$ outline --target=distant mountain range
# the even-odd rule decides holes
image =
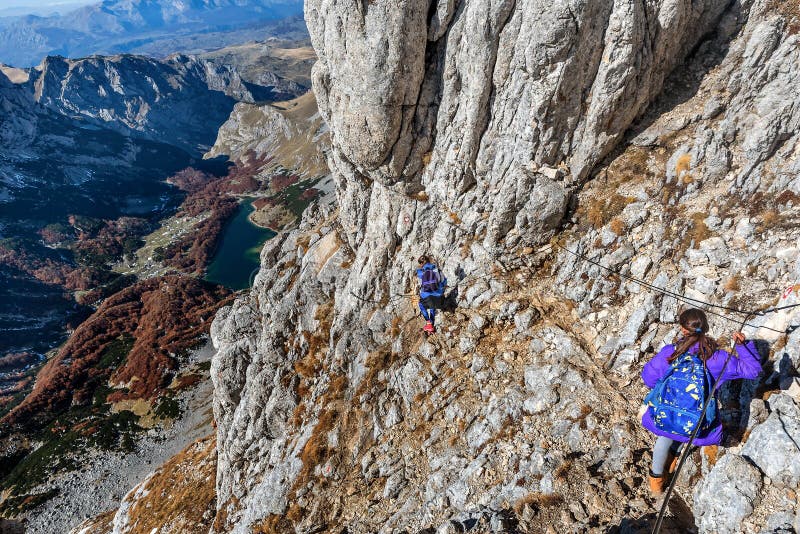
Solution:
[[[186,51],[195,52],[217,48],[236,42],[256,38],[264,39],[273,35],[296,39],[305,37],[305,28],[301,18],[303,4],[302,0],[107,0],[79,8],[60,15],[45,16],[0,17],[0,62],[20,67],[36,66],[46,55],[59,55],[70,57],[81,57],[95,54],[142,53],[157,55]],[[295,17],[287,22],[280,20]]]
[[[65,13],[88,4],[92,4],[97,2],[97,0],[58,0],[42,4],[41,1],[29,0],[24,1],[18,0],[12,0],[12,5],[8,6],[4,5],[0,6],[0,17],[22,16],[32,14],[39,16],[49,16],[58,13]]]

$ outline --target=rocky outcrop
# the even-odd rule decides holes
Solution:
[[[800,515],[796,515],[796,502],[787,491],[795,491],[800,485],[797,472],[800,459],[800,396],[795,392],[796,399],[784,392],[769,398],[770,415],[763,423],[756,425],[740,452],[731,451],[720,460],[694,490],[694,500],[698,526],[701,532],[790,532],[800,526]]]
[[[0,73],[0,108],[3,112],[0,116],[0,142],[5,146],[17,146],[24,149],[32,141],[36,131],[37,117],[31,108],[33,99],[21,86],[12,82],[4,73]]]
[[[554,6],[537,2],[453,2],[437,4],[429,22],[427,2],[410,0],[399,10],[392,4],[374,3],[361,10],[347,2],[323,3],[309,2],[306,11],[312,40],[320,58],[312,73],[322,114],[333,130],[338,171],[350,179],[366,176],[382,185],[408,191],[424,187],[432,205],[444,203],[470,226],[486,229],[485,245],[491,246],[511,230],[533,242],[539,239],[541,221],[552,227],[565,209],[563,189],[586,178],[593,166],[614,147],[630,124],[660,92],[664,78],[706,32],[714,28],[725,6],[723,2],[686,3],[659,2],[643,7],[601,3]],[[487,222],[477,223],[483,214],[469,208],[477,201],[489,198]],[[347,222],[364,226],[364,219]]]
[[[309,41],[305,22],[301,16],[296,18],[298,27],[302,29],[302,33],[293,41],[291,36],[284,36],[288,41],[271,39],[245,43],[214,50],[200,54],[199,57],[215,63],[234,67],[244,80],[259,85],[267,87],[290,80],[306,88],[311,88],[310,73],[317,56]],[[294,21],[282,21],[281,26],[288,29]]]
[[[627,532],[648,531],[655,505],[641,484],[653,438],[640,428],[634,414],[645,392],[636,375],[647,355],[673,336],[678,301],[658,295],[563,250],[579,251],[605,267],[697,299],[756,309],[775,304],[798,274],[796,158],[799,104],[790,88],[798,74],[796,12],[783,3],[655,2],[637,5],[610,2],[550,4],[523,2],[319,2],[310,0],[305,11],[319,61],[312,74],[320,109],[331,130],[330,162],[337,185],[338,206],[312,209],[298,230],[268,242],[253,291],[219,313],[210,332],[219,351],[212,362],[218,430],[217,531],[451,531],[463,529],[602,532],[611,524]],[[746,334],[774,343],[759,383],[727,386],[721,397],[730,437],[715,456],[695,454],[675,497],[687,512],[670,514],[668,527],[679,533],[716,524],[762,529],[796,520],[796,504],[767,488],[766,477],[792,484],[795,464],[767,460],[783,453],[794,463],[794,426],[777,423],[795,417],[784,392],[768,397],[797,373],[796,334],[782,334],[800,315],[789,311],[751,321]],[[442,317],[436,337],[420,341],[411,282],[413,259],[424,250],[436,255],[453,284],[460,271],[458,310]],[[713,330],[721,335],[739,326],[737,320],[713,315]]]

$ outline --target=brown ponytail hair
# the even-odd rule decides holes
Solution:
[[[696,344],[699,344],[698,356],[705,362],[712,356],[717,349],[717,344],[715,340],[707,336],[708,328],[708,323],[706,315],[702,310],[695,308],[690,308],[682,312],[679,316],[678,321],[681,326],[690,332],[689,334],[679,339],[675,345],[675,352],[667,359],[671,362],[686,352]]]

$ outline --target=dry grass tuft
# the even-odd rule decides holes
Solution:
[[[233,495],[225,504],[219,508],[214,520],[213,525],[215,531],[221,531],[228,527],[228,511],[231,507],[235,509],[239,508],[239,500]]]
[[[333,375],[330,380],[327,391],[316,402],[323,407],[317,422],[309,438],[299,456],[303,464],[293,486],[290,498],[294,496],[294,492],[308,483],[316,466],[322,464],[331,456],[332,452],[328,447],[328,432],[332,430],[340,419],[342,411],[341,402],[348,383],[347,377],[343,375]]]
[[[573,462],[570,460],[565,460],[554,472],[554,479],[557,480],[565,481],[569,472],[573,465]]]
[[[764,211],[761,215],[762,222],[759,226],[759,231],[765,231],[772,228],[776,226],[780,219],[780,215],[774,210],[770,209],[771,210]]]
[[[294,363],[294,369],[298,375],[304,378],[310,378],[316,375],[320,367],[320,363],[316,356],[316,352],[309,351],[309,353],[303,358]]]
[[[296,524],[302,520],[304,516],[304,509],[300,505],[296,503],[292,503],[289,507],[286,513],[286,518],[290,520],[292,523]]]
[[[702,447],[702,451],[705,455],[708,461],[709,468],[713,467],[716,463],[718,459],[718,452],[719,454],[718,446],[714,445]]]
[[[306,358],[312,357],[316,358],[320,354],[328,348],[330,331],[333,318],[333,302],[330,300],[320,305],[319,305],[315,313],[315,319],[318,323],[316,331],[307,339],[308,345],[308,353]]]
[[[276,534],[289,532],[293,532],[294,529],[291,523],[285,516],[276,514],[270,514],[260,522],[252,526],[252,534]]]
[[[563,499],[560,495],[554,494],[547,494],[539,492],[533,492],[517,501],[513,506],[514,511],[518,516],[522,515],[525,505],[529,506],[536,511],[546,508],[559,506],[563,503]]]
[[[379,372],[390,367],[395,360],[395,356],[391,351],[385,350],[370,353],[365,364],[368,370],[360,382],[356,395],[361,395],[369,388],[375,386],[377,381],[377,376]]]
[[[402,325],[402,320],[400,316],[395,316],[392,320],[390,330],[390,334],[392,338],[396,338],[400,334]]]
[[[316,466],[322,463],[327,458],[329,451],[327,433],[333,429],[336,420],[339,414],[333,410],[324,410],[320,416],[318,422],[300,454],[300,458],[303,463],[303,467],[296,481],[307,481],[310,474]],[[303,486],[302,482],[298,487]]]
[[[311,236],[308,234],[301,236],[297,238],[297,244],[302,250],[304,254],[309,250],[310,244]]]
[[[797,205],[800,200],[800,196],[789,190],[785,190],[776,197],[776,203],[780,205],[787,204]]]
[[[595,199],[589,206],[584,209],[585,217],[594,228],[599,229],[621,213],[626,206],[636,200],[634,197],[628,197],[616,193],[605,199]],[[578,213],[584,210],[579,205]]]
[[[691,166],[691,154],[682,154],[678,159],[676,163],[675,170],[676,175],[680,176],[681,174],[689,171]]]
[[[304,403],[300,402],[295,408],[293,412],[292,416],[289,420],[289,425],[295,428],[299,428],[303,421],[304,417],[303,417],[306,407]]]
[[[609,226],[610,226],[611,231],[620,236],[624,234],[626,230],[626,226],[624,222],[620,218],[616,217],[616,218],[612,219]]]
[[[696,247],[701,242],[711,237],[712,233],[705,223],[706,214],[697,212],[691,215],[690,218],[691,220],[690,227],[684,235],[683,242],[683,250],[689,249],[692,244]]]
[[[726,291],[731,292],[735,292],[740,290],[740,283],[738,275],[733,275],[725,280],[723,287]]]

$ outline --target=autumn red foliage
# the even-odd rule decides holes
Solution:
[[[268,206],[275,206],[278,202],[276,198],[270,197],[261,197],[254,200],[252,204],[255,209],[261,209]]]
[[[175,389],[180,390],[186,389],[194,386],[202,381],[203,379],[200,375],[196,374],[190,374],[179,377],[175,386]]]
[[[320,191],[314,188],[309,188],[304,191],[300,194],[299,198],[303,200],[310,200],[315,198],[319,195]]]
[[[86,267],[77,267],[64,262],[38,256],[32,253],[23,246],[11,247],[0,244],[0,263],[13,267],[29,275],[46,284],[58,285],[70,290],[85,290],[102,283],[96,272]]]
[[[201,274],[204,270],[214,252],[226,221],[235,213],[238,206],[238,201],[235,197],[221,196],[213,193],[207,194],[201,192],[191,196],[184,205],[185,214],[192,216],[205,212],[210,214],[190,232],[175,243],[170,244],[165,250],[164,255],[166,264],[186,273]]]
[[[187,169],[171,178],[170,182],[191,193],[182,204],[179,215],[193,217],[203,214],[208,214],[206,218],[178,241],[165,248],[164,255],[164,263],[185,273],[202,274],[216,249],[225,223],[236,211],[239,201],[236,196],[257,191],[262,185],[255,177],[269,160],[250,154],[230,168],[226,177],[214,178],[193,169]]]
[[[215,179],[214,176],[191,167],[180,171],[166,181],[184,191],[191,193],[199,191],[209,182]]]
[[[296,174],[286,173],[281,173],[279,174],[273,175],[270,181],[270,186],[275,192],[279,192],[296,183],[300,180],[300,176]]]
[[[56,223],[54,224],[49,224],[40,230],[39,233],[45,243],[49,245],[54,245],[68,240],[74,238],[74,233],[71,228],[70,228],[65,225]]]
[[[17,369],[37,360],[36,356],[29,352],[22,352],[20,353],[9,353],[1,357],[0,358],[0,372],[7,372],[10,370]]]
[[[129,217],[106,221],[71,215],[68,219],[73,228],[58,224],[48,225],[39,231],[43,241],[48,245],[62,244],[66,241],[72,242],[71,248],[74,253],[76,262],[60,258],[53,258],[36,252],[33,245],[12,240],[0,241],[0,262],[13,267],[46,284],[57,285],[71,291],[88,291],[108,282],[114,277],[106,270],[106,264],[133,250],[138,244],[138,236],[144,234],[149,228],[149,224],[145,219]]]
[[[79,232],[77,242],[72,247],[77,257],[84,259],[85,263],[103,264],[120,258],[123,254],[131,252],[139,245],[137,237],[147,233],[152,227],[146,219],[130,217],[122,217],[118,219],[101,221],[97,230],[91,233]]]
[[[227,289],[188,276],[172,275],[142,281],[117,293],[105,300],[92,316],[79,326],[54,358],[49,361],[39,373],[34,388],[25,399],[0,421],[10,425],[33,425],[74,405],[82,405],[89,402],[97,386],[109,380],[127,386],[109,395],[109,401],[131,398],[151,399],[159,395],[169,383],[178,365],[177,355],[195,346],[202,335],[207,333],[216,310],[233,298]],[[99,365],[107,349],[124,335],[133,339],[131,350],[118,367]]]

